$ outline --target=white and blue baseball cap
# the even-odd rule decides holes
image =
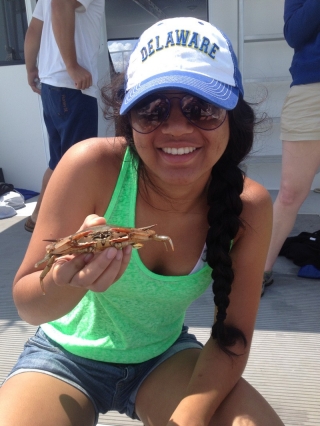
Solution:
[[[238,68],[237,60],[230,41],[220,30],[208,22],[190,17],[181,17],[159,21],[144,32],[138,41],[130,57],[126,75],[125,94],[119,114],[125,114],[138,102],[146,96],[155,92],[167,89],[178,89],[190,93],[227,110],[233,109],[238,101],[239,93],[243,93],[243,89],[240,72]]]

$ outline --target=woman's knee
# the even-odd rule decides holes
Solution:
[[[210,425],[215,426],[217,425],[222,426],[284,426],[283,423],[271,406],[256,389],[249,384],[245,379],[241,378],[229,394],[220,405],[213,418]]]
[[[277,197],[277,202],[283,206],[284,208],[289,207],[300,207],[300,206],[306,198],[309,192],[310,188],[305,188],[305,191],[301,188],[297,188],[297,187],[290,184],[282,183]]]

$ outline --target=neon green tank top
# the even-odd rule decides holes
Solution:
[[[41,326],[47,335],[71,353],[94,360],[117,363],[138,363],[152,358],[162,353],[173,344],[180,334],[184,319],[186,310],[190,304],[204,292],[211,282],[211,268],[206,264],[197,272],[184,276],[164,276],[156,274],[147,269],[141,261],[137,250],[133,250],[131,260],[123,276],[105,292],[99,293],[88,291],[76,307],[64,317]],[[134,227],[135,223],[135,211],[137,191],[137,168],[128,149],[127,150],[114,192],[109,206],[105,215],[107,222],[114,225]]]

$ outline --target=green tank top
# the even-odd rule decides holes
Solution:
[[[204,292],[211,282],[211,268],[206,264],[197,272],[184,276],[164,276],[156,274],[147,269],[140,259],[138,250],[133,250],[131,260],[123,276],[107,290],[102,293],[88,291],[76,307],[64,317],[41,326],[45,333],[69,352],[83,357],[100,361],[119,363],[138,363],[148,360],[162,353],[173,344],[180,334],[184,319],[186,310],[190,304]],[[121,226],[134,227],[135,223],[135,211],[137,191],[137,166],[128,149],[127,150],[113,195],[105,216],[108,223]]]

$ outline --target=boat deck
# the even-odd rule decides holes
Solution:
[[[244,375],[247,380],[260,391],[278,413],[286,426],[320,426],[320,280],[306,279],[297,277],[298,267],[286,258],[279,257],[274,268],[275,281],[273,285],[267,288],[264,296],[261,300],[250,356]],[[22,259],[31,235],[23,229],[24,220],[33,210],[35,199],[27,200],[26,207],[17,211],[18,215],[11,218],[0,220],[0,269],[1,273],[0,290],[0,384],[4,380],[20,353],[27,338],[32,335],[36,328],[26,323],[19,318],[12,299],[11,288],[14,275]],[[203,343],[208,339],[213,316],[212,292],[208,291],[192,304],[187,312],[186,323]],[[313,232],[320,229],[320,195],[310,191],[310,195],[300,210],[296,223],[291,235],[296,235],[303,231]],[[99,416],[99,425],[143,425],[138,421],[133,421],[114,412]],[[277,191],[270,191],[273,199]]]

